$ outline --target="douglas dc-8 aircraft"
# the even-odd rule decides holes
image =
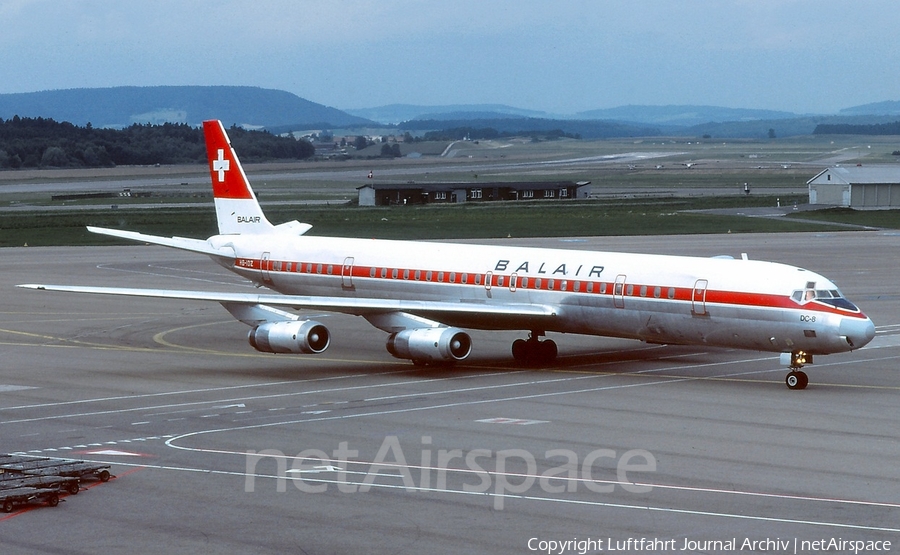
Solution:
[[[265,217],[220,121],[207,121],[203,124],[220,234],[205,240],[157,237],[134,232],[90,227],[91,232],[209,255],[216,262],[258,285],[279,292],[248,294],[36,284],[20,285],[32,289],[220,302],[236,319],[250,326],[249,343],[259,351],[274,353],[322,353],[330,344],[330,332],[323,323],[301,317],[284,309],[317,309],[358,315],[388,334],[387,349],[393,356],[420,364],[453,362],[467,359],[472,349],[471,337],[461,328],[529,331],[529,337],[512,343],[512,357],[521,364],[550,364],[558,354],[555,342],[541,339],[548,331],[636,339],[652,343],[716,346],[781,353],[782,363],[790,369],[785,382],[790,389],[804,389],[809,380],[801,368],[817,355],[850,351],[865,346],[875,336],[874,324],[825,277],[807,270],[777,263],[726,258],[708,258],[424,242],[319,237],[304,235],[312,226],[294,221],[274,226]]]

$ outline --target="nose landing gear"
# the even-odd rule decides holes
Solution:
[[[782,363],[787,365],[790,371],[785,378],[785,383],[789,389],[794,389],[801,390],[806,388],[809,382],[807,374],[800,369],[805,365],[812,363],[812,355],[802,351],[781,354]]]
[[[785,382],[788,388],[793,389],[805,389],[808,384],[808,377],[805,372],[798,370],[793,370],[788,373],[785,379]]]

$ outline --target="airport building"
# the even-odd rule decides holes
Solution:
[[[813,205],[831,205],[858,209],[891,208],[900,207],[900,165],[836,166],[824,170],[807,182],[809,189],[809,203]]]
[[[411,183],[402,184],[372,183],[357,188],[359,206],[389,206],[415,204],[450,203],[497,201],[579,199],[589,198],[591,191],[591,181],[571,182],[503,182],[481,183],[431,183],[427,184]]]

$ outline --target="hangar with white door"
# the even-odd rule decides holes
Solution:
[[[857,166],[835,166],[824,170],[807,182],[809,189],[809,203],[815,205],[826,205],[848,207],[859,209],[888,208],[900,208],[900,165],[859,165]]]

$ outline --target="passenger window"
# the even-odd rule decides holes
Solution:
[[[674,287],[669,287],[668,290],[667,295],[669,299],[673,299],[675,298],[675,294],[676,292]]]

